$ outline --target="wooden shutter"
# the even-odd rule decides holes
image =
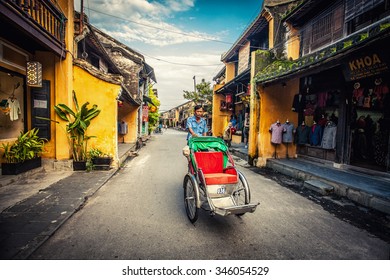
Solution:
[[[31,88],[31,101],[32,111],[31,109],[32,114],[31,118],[32,122],[32,128],[39,128],[38,136],[45,139],[50,140],[51,134],[51,122],[49,121],[36,118],[37,116],[46,118],[51,120],[50,91],[50,81],[44,80],[42,83],[42,87],[37,87]]]

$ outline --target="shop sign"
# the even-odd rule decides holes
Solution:
[[[352,81],[362,79],[364,78],[381,74],[389,69],[387,58],[382,52],[378,51],[370,53],[360,55],[362,56],[355,57],[347,61],[344,65],[344,76],[347,81]]]
[[[148,113],[149,115],[148,105],[143,105],[142,116],[142,121],[144,122],[148,122]]]

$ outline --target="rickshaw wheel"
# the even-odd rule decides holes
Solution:
[[[194,183],[189,176],[186,176],[184,180],[184,199],[186,211],[188,217],[191,222],[191,223],[195,223],[197,221],[198,217],[198,213],[199,209],[197,207],[197,198],[195,189],[195,185]]]
[[[250,191],[249,186],[245,178],[242,174],[239,173],[239,180],[234,190],[233,191],[233,199],[236,205],[238,206],[245,205],[250,203]],[[241,213],[243,214],[236,214],[237,216],[241,216],[245,214],[246,213]]]

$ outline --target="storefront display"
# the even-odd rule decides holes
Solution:
[[[381,170],[385,169],[387,165],[388,149],[390,126],[390,118],[389,111],[390,99],[389,90],[386,81],[381,77],[376,76],[353,82],[352,96],[351,129],[351,164],[359,166]]]
[[[10,139],[18,137],[19,133],[24,130],[24,114],[23,116],[25,102],[24,100],[23,79],[15,74],[5,71],[0,71],[0,139]]]

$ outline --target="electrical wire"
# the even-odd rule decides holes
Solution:
[[[234,43],[220,40],[202,36],[187,33],[178,31],[171,30],[151,25],[142,23],[132,20],[107,13],[88,7],[88,10],[114,18],[129,22],[146,27],[156,29],[167,32],[195,38],[207,41],[215,42],[225,44],[234,45]],[[245,44],[237,44],[237,46],[241,46],[239,47],[245,46]]]
[[[223,63],[215,64],[189,64],[183,63],[173,62],[159,58],[157,58],[139,51],[137,49],[137,52],[141,53],[143,55],[156,60],[171,64],[178,65],[186,66],[197,67],[204,67],[221,66],[222,64]]]

